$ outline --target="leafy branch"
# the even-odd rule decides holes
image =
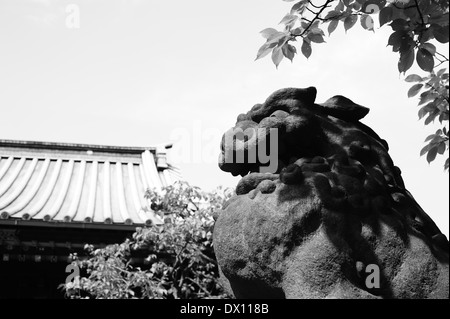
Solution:
[[[421,156],[426,155],[426,158],[429,163],[435,160],[437,154],[443,155],[449,148],[449,139],[448,130],[449,112],[449,74],[444,67],[435,73],[431,72],[428,76],[424,77],[414,74],[408,75],[404,81],[416,83],[408,90],[408,96],[413,97],[422,91],[419,102],[420,109],[418,113],[419,119],[425,118],[426,125],[432,122],[437,118],[443,127],[427,137],[424,141],[429,143],[423,147],[420,153]],[[444,165],[444,169],[448,170],[449,166],[449,159],[448,156]]]
[[[318,12],[314,12],[313,10],[308,9],[308,7],[309,6],[305,5],[305,9],[307,9],[312,13],[316,15],[314,17],[302,32],[299,36],[303,37],[303,35],[305,35],[313,25],[316,20],[327,21],[324,19],[320,18],[320,16],[325,9],[328,8],[330,3],[334,1],[335,0],[326,0],[325,4],[324,4],[321,6],[315,6],[313,7],[320,10]],[[309,0],[307,1],[309,5],[313,5],[312,4]],[[295,35],[294,35],[295,37],[297,36]]]
[[[448,123],[448,73],[441,70],[435,73],[436,69],[443,64],[448,64],[450,59],[437,51],[436,44],[447,44],[449,40],[449,8],[448,1],[442,0],[411,0],[414,4],[400,6],[396,3],[388,2],[384,0],[325,0],[319,5],[315,4],[310,0],[282,0],[286,2],[295,2],[289,11],[280,22],[284,27],[282,31],[271,28],[262,29],[261,34],[267,41],[258,50],[256,59],[260,59],[271,53],[273,63],[278,67],[282,60],[286,58],[292,61],[297,53],[297,49],[292,43],[302,38],[301,53],[308,59],[312,53],[312,43],[320,44],[325,42],[324,38],[325,34],[321,27],[328,23],[327,29],[329,37],[336,29],[341,21],[346,32],[352,28],[359,20],[363,28],[369,31],[374,31],[374,16],[378,15],[379,27],[390,26],[393,31],[388,40],[388,44],[394,52],[399,54],[398,71],[404,74],[416,63],[424,71],[429,75],[419,78],[425,82],[417,83],[407,94],[411,97],[423,89],[420,106],[426,98],[428,103],[419,110],[419,119],[427,115],[425,122],[426,126],[437,118],[442,122]],[[332,8],[333,2],[338,4]]]

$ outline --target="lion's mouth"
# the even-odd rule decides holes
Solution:
[[[274,191],[277,184],[294,185],[299,185],[304,183],[305,179],[309,179],[319,174],[326,174],[332,172],[340,172],[345,171],[346,174],[350,174],[356,177],[364,173],[364,169],[354,163],[346,163],[342,159],[338,159],[334,156],[326,157],[317,156],[313,157],[302,157],[297,159],[293,159],[288,165],[280,166],[276,173],[262,173],[258,171],[249,172],[241,179],[236,188],[236,193],[239,195],[246,194],[253,190],[261,191],[261,193],[270,193]]]

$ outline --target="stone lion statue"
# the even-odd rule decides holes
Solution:
[[[236,194],[215,217],[214,244],[223,282],[228,292],[239,298],[449,298],[449,242],[428,215],[424,212],[405,187],[399,168],[395,166],[388,152],[388,144],[371,129],[359,121],[370,112],[368,108],[361,106],[342,96],[335,96],[321,104],[315,104],[316,88],[310,87],[305,89],[289,88],[276,91],[262,104],[255,105],[248,113],[239,115],[235,127],[223,135],[219,167],[224,171],[243,176],[236,188]],[[262,172],[263,161],[250,155],[263,145],[276,150],[276,168],[271,172]],[[236,134],[237,129],[246,130],[252,132],[244,136]],[[270,132],[276,132],[276,139],[269,139]],[[242,155],[240,161],[229,161],[238,155]]]

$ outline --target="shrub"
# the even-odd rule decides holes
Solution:
[[[71,266],[81,270],[80,276],[71,282],[60,285],[68,298],[103,298],[126,299],[131,298],[170,299],[227,298],[218,280],[218,268],[213,249],[212,234],[214,223],[213,215],[231,195],[231,190],[219,188],[209,194],[184,182],[178,182],[160,192],[151,189],[145,194],[149,204],[145,209],[154,211],[163,219],[163,224],[137,228],[131,239],[126,239],[123,243],[111,245],[97,250],[91,245],[84,246],[89,258],[82,258],[75,254],[71,255],[73,261]],[[133,262],[133,256],[145,253],[145,266],[137,267]]]

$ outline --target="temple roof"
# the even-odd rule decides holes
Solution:
[[[119,225],[141,225],[161,222],[160,217],[153,212],[142,208],[148,206],[144,194],[147,189],[164,187],[181,178],[179,170],[166,161],[166,152],[171,146],[170,144],[157,147],[121,147],[109,146],[0,140],[0,223],[10,222],[23,223],[31,222],[60,224]]]

